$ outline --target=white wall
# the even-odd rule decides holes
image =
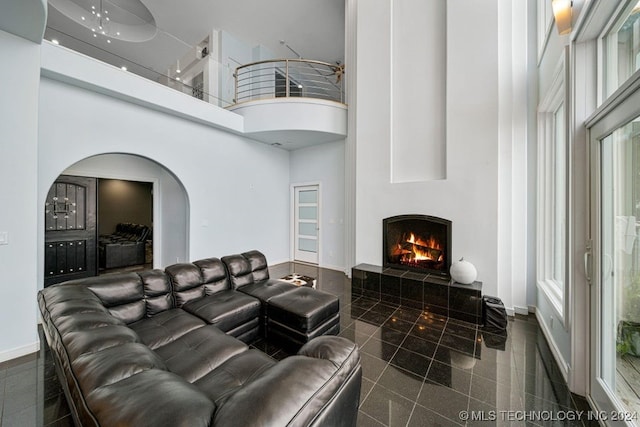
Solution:
[[[188,232],[189,202],[185,190],[172,174],[161,166],[145,158],[124,154],[103,154],[82,160],[66,169],[63,173],[69,175],[122,179],[154,183],[153,201],[154,205],[153,244],[154,253],[153,262],[155,268],[162,268],[177,262],[183,262],[190,259],[188,255]]]
[[[37,201],[37,168],[38,124],[37,109],[40,72],[40,45],[4,32],[0,30],[0,58],[10,58],[11,66],[0,67],[0,162],[0,199],[5,207],[0,212],[0,232],[8,232],[8,245],[0,245],[0,275],[2,279],[0,286],[0,362],[35,351],[39,348],[37,329],[37,273],[36,262],[38,245],[36,224],[39,212]]]
[[[319,266],[344,271],[346,266],[344,256],[344,196],[345,192],[344,173],[344,141],[338,141],[292,151],[290,155],[290,176],[291,184],[319,183],[321,190],[321,206],[320,242]]]
[[[510,277],[502,277],[503,283],[499,285],[499,267],[511,264],[517,251],[510,247],[499,253],[499,196],[508,216],[514,213],[513,193],[509,191],[499,194],[500,162],[508,161],[509,167],[527,169],[521,158],[515,158],[508,152],[499,153],[499,143],[507,146],[512,142],[499,134],[499,105],[500,83],[498,38],[510,36],[499,30],[499,2],[495,0],[468,1],[460,0],[447,0],[447,38],[434,34],[447,49],[446,114],[446,180],[390,184],[389,136],[393,125],[389,106],[392,95],[390,70],[379,66],[393,60],[389,23],[390,1],[358,1],[357,25],[356,198],[356,263],[366,262],[380,265],[382,261],[382,218],[405,213],[429,214],[450,219],[453,223],[453,259],[464,257],[476,265],[484,294],[501,296],[507,307],[526,305],[526,290],[513,291]],[[413,97],[407,96],[396,102],[415,103]],[[426,109],[422,115],[426,121],[433,115]],[[414,22],[408,21],[405,25],[419,25],[419,13]],[[527,287],[523,277],[516,286]],[[419,86],[419,82],[407,81],[406,85]],[[417,39],[414,45],[405,48],[420,47]]]
[[[254,249],[262,250],[271,263],[288,260],[289,200],[289,153],[214,128],[159,112],[44,77],[41,82],[39,118],[40,142],[39,153],[38,204],[43,205],[48,187],[63,170],[80,160],[102,153],[128,153],[146,157],[170,170],[184,186],[189,200],[189,255],[192,260],[213,256],[219,256]],[[64,108],[59,107],[64,98]]]

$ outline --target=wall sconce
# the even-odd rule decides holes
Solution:
[[[572,0],[552,0],[552,7],[553,13],[558,31],[560,35],[564,35],[570,33],[572,28]]]

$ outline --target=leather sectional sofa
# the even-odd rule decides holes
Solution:
[[[45,335],[50,346],[60,380],[77,426],[356,426],[362,372],[358,347],[343,337],[311,334],[296,355],[277,361],[247,344],[268,330],[269,302],[280,297],[294,298],[298,288],[288,283],[269,278],[264,256],[255,250],[244,254],[223,257],[238,275],[230,275],[228,264],[217,258],[170,266],[165,269],[108,275],[72,281],[45,288],[37,294]],[[326,313],[327,319],[315,319],[312,323],[321,325],[322,331],[336,333],[332,314]],[[312,318],[327,310],[328,303],[311,311]],[[299,294],[308,303],[310,288]]]

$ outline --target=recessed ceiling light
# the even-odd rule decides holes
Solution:
[[[107,39],[107,43],[109,43],[110,45],[111,41],[110,39],[109,39]]]
[[[85,21],[85,17],[83,16],[81,16],[81,20]]]
[[[59,45],[59,41],[56,39],[51,39],[51,42],[56,45]]]
[[[123,71],[127,71],[127,67],[126,66],[122,66],[121,68]]]
[[[94,38],[98,36],[97,35],[96,33],[93,33],[93,36]]]
[[[299,89],[302,89],[303,87],[300,83],[298,86]]]
[[[177,81],[181,81],[180,77],[176,77],[176,79]]]

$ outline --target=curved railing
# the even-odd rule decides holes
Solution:
[[[264,60],[243,65],[237,68],[234,74],[235,80],[235,97],[234,102],[238,104],[248,101],[286,97],[303,97],[329,100],[344,103],[344,92],[343,88],[344,66],[311,60],[299,59],[281,59],[279,60]]]

